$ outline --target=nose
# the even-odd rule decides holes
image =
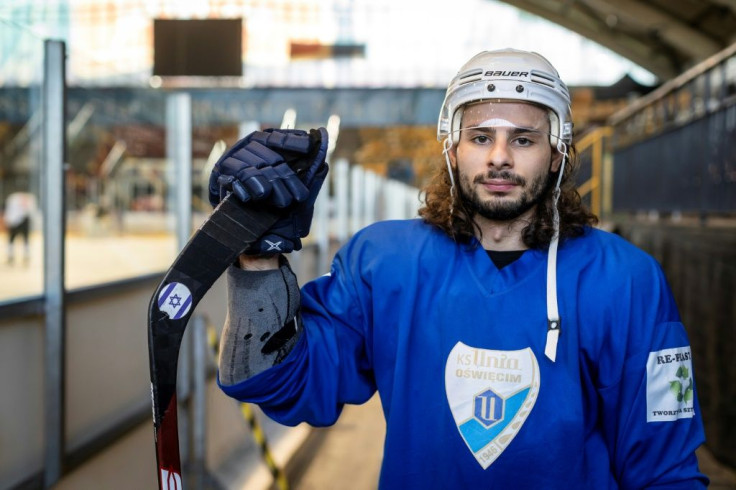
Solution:
[[[497,168],[506,168],[514,166],[507,139],[499,135],[494,141],[489,150],[488,161],[488,165]]]

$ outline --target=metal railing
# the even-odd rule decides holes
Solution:
[[[613,172],[613,197],[612,206],[615,211],[700,214],[729,213],[736,211],[736,181],[734,153],[736,149],[736,42],[729,47],[674,78],[611,117],[609,123],[613,127],[612,148],[615,165]]]
[[[631,212],[697,214],[703,217],[709,214],[733,214],[736,210],[736,160],[733,156],[736,149],[736,43],[728,48],[695,66],[613,115],[606,126],[595,128],[575,142],[581,162],[578,191],[593,213],[606,220],[614,213]]]
[[[608,126],[596,128],[575,143],[581,163],[585,171],[584,175],[589,177],[578,185],[578,191],[583,199],[590,198],[590,209],[596,216],[603,217],[609,216],[611,212],[611,195],[612,189],[611,185],[612,161],[610,150],[610,140],[612,133],[612,128]]]

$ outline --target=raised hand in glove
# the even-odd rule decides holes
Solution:
[[[253,202],[254,209],[262,206],[282,216],[272,228],[245,252],[253,254],[270,254],[291,252],[303,248],[300,239],[307,236],[311,223],[316,198],[327,174],[328,166],[325,161],[328,142],[327,131],[323,128],[309,130],[311,131],[270,129],[254,132],[239,141],[224,154],[215,165],[210,176],[209,187],[209,201],[214,207],[229,191],[245,202]]]

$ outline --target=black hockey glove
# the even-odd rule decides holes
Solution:
[[[309,131],[269,129],[254,132],[239,141],[224,154],[215,165],[210,176],[209,187],[209,202],[215,207],[228,192],[233,192],[243,202],[253,201],[253,207],[263,206],[283,217],[257,242],[247,249],[245,253],[260,254],[286,253],[303,248],[300,238],[306,237],[310,228],[316,198],[328,172],[328,166],[325,161],[329,135],[323,127]]]

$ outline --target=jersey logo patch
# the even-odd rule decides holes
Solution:
[[[694,392],[691,349],[688,345],[684,347],[667,349],[650,353],[647,362],[647,422],[673,421],[682,418],[692,418],[694,414]]]
[[[540,388],[540,377],[538,363],[530,348],[514,351],[504,351],[474,348],[459,342],[453,348],[446,362],[445,381],[446,394],[455,423],[463,440],[480,465],[486,469],[499,457],[512,441],[523,425],[535,404]]]

